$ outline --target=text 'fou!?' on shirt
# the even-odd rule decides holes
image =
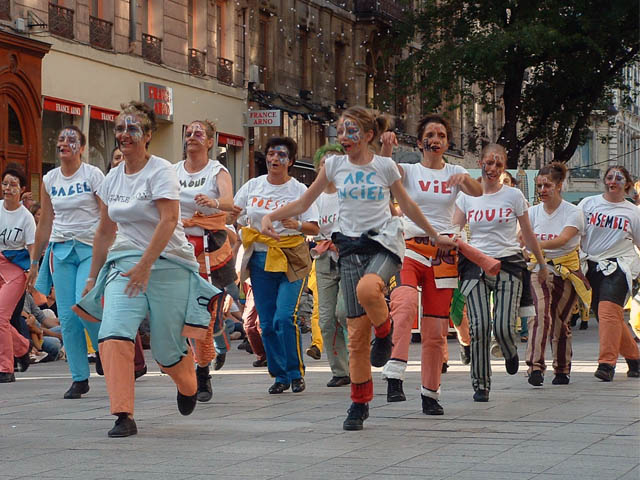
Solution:
[[[105,177],[100,169],[92,165],[82,163],[79,169],[72,175],[67,177],[63,173],[60,166],[48,172],[43,178],[44,187],[51,200],[54,213],[52,232],[50,242],[61,242],[74,239],[92,246],[94,236],[100,217],[100,211],[98,202],[95,196]]]
[[[543,241],[552,240],[560,236],[565,227],[575,227],[579,232],[561,247],[556,249],[544,249],[545,258],[550,259],[561,257],[575,250],[578,246],[580,242],[580,238],[584,230],[584,222],[581,210],[569,202],[563,200],[553,213],[549,214],[544,210],[544,204],[541,203],[529,208],[529,218],[535,235],[538,241]]]
[[[588,255],[597,256],[608,251],[615,250],[618,255],[626,255],[633,256],[635,252],[633,244],[640,245],[640,210],[635,206],[626,200],[621,202],[608,202],[602,194],[585,198],[577,205],[583,212],[585,227],[581,245],[582,250]]]
[[[106,205],[110,219],[117,224],[118,228],[116,242],[120,241],[134,246],[140,250],[145,250],[149,245],[154,232],[160,220],[160,213],[155,202],[161,199],[174,200],[178,201],[180,194],[179,184],[176,172],[172,165],[166,160],[156,156],[151,156],[144,167],[139,171],[133,174],[126,174],[124,163],[110,171],[98,192],[99,196]],[[181,220],[180,219],[167,245],[163,251],[163,255],[172,256],[172,251],[184,251],[189,244],[185,236]]]
[[[428,168],[420,163],[414,164],[403,164],[402,167],[404,171],[403,184],[409,195],[418,205],[422,212],[432,225],[436,231],[441,232],[451,229],[456,197],[461,190],[460,186],[448,186],[447,181],[454,174],[468,174],[467,170],[457,165],[447,164],[441,169]],[[405,234],[406,239],[427,235],[412,220],[405,216],[404,218],[406,227]]]
[[[456,201],[456,205],[465,215],[466,221],[469,226],[471,239],[470,244],[490,256],[498,258],[516,254],[521,252],[517,239],[518,217],[522,216],[527,210],[527,205],[525,197],[519,189],[503,185],[497,192],[483,195],[479,197],[473,197],[461,192]]]
[[[218,199],[220,195],[217,183],[217,175],[222,171],[229,172],[218,160],[209,160],[205,167],[199,171],[194,173],[189,173],[185,168],[185,160],[174,165],[180,185],[180,198],[181,214],[182,218],[191,218],[197,211],[205,215],[209,215],[220,212],[215,208],[204,207],[196,205],[195,198],[197,195],[202,194],[212,199]],[[204,231],[201,227],[190,227],[185,229],[185,234],[202,236]]]
[[[339,209],[338,229],[342,234],[352,237],[357,237],[370,230],[383,231],[392,217],[389,207],[391,185],[402,178],[393,159],[374,155],[371,161],[363,165],[357,165],[349,161],[347,155],[329,157],[325,163],[325,170],[328,180],[334,183],[337,189]]]
[[[266,175],[251,179],[240,188],[234,198],[234,204],[246,210],[238,220],[241,225],[248,226],[260,232],[263,217],[279,208],[300,198],[307,189],[305,185],[294,178],[291,178],[283,184],[277,185],[269,182]],[[293,219],[304,222],[318,222],[318,212],[315,202],[309,209]],[[285,228],[280,221],[273,222],[273,227],[279,235],[302,235],[298,230]],[[263,251],[267,249],[266,245],[257,243],[254,250]]]
[[[4,200],[0,200],[0,251],[5,250],[21,250],[34,243],[36,226],[34,218],[27,208],[21,205],[15,210],[6,210]]]

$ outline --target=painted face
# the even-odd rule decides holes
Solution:
[[[337,126],[337,135],[340,143],[343,143],[343,139],[351,143],[356,144],[360,142],[362,138],[362,131],[358,123],[351,119],[346,118]]]
[[[207,140],[207,135],[205,130],[200,123],[192,123],[187,129],[185,133],[185,143],[191,143],[191,140],[195,140],[202,145],[205,145]]]
[[[444,153],[448,147],[448,140],[446,128],[445,126],[439,123],[432,122],[427,124],[424,130],[422,141],[422,147],[425,152],[429,152],[430,151]]]
[[[286,146],[282,145],[275,145],[277,146],[270,147],[267,153],[266,157],[268,165],[276,165],[287,166],[289,163],[289,151]]]
[[[506,164],[506,160],[502,154],[497,153],[489,151],[482,159],[481,165],[482,171],[482,176],[489,181],[499,181],[500,176],[503,172]]]
[[[560,189],[560,185],[556,185],[547,175],[539,175],[536,179],[536,189],[541,201],[544,202],[552,198]]]
[[[19,179],[9,174],[6,174],[2,181],[2,189],[3,197],[15,197],[19,199],[21,189]]]
[[[58,155],[66,153],[70,153],[74,156],[80,150],[81,146],[81,142],[79,137],[78,132],[72,129],[65,129],[60,132],[57,143],[56,150]]]
[[[141,141],[144,135],[144,130],[140,121],[135,115],[127,115],[126,116],[118,118],[114,131],[114,132],[119,143],[130,143],[137,143]],[[128,136],[128,139],[124,136]]]
[[[622,172],[616,169],[609,171],[605,178],[605,184],[609,191],[615,191],[617,190],[624,191],[626,183],[626,180]]]

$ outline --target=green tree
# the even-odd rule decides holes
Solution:
[[[420,94],[424,108],[432,110],[455,109],[462,105],[478,102],[488,112],[502,104],[505,121],[497,141],[508,149],[508,168],[516,168],[525,149],[542,145],[552,150],[555,160],[567,161],[585,140],[589,124],[596,113],[605,111],[611,103],[612,90],[618,88],[628,92],[620,77],[624,66],[637,58],[640,47],[639,24],[639,2],[634,0],[610,0],[606,2],[591,0],[424,0],[419,9],[408,16],[408,21],[399,27],[400,36],[393,39],[394,49],[398,48],[398,37],[403,46],[413,46],[407,56],[396,68],[396,81],[407,94]]]

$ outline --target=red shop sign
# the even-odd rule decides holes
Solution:
[[[79,103],[61,99],[50,97],[44,97],[44,103],[43,108],[46,110],[68,114],[76,116],[82,116],[84,107],[84,104]]]
[[[223,133],[218,133],[218,145],[226,145],[236,147],[243,147],[244,137]]]
[[[93,119],[106,121],[114,123],[116,118],[120,112],[118,111],[94,106],[90,106],[90,117]]]

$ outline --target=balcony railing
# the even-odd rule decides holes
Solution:
[[[142,57],[147,60],[151,62],[159,64],[162,63],[162,39],[159,38],[152,35],[143,33],[142,36]]]
[[[402,22],[406,21],[405,14],[406,6],[402,5],[402,2],[398,2],[393,0],[355,0],[355,4],[354,13],[358,19],[372,19],[377,18],[386,21]]]
[[[49,3],[49,21],[48,19],[50,33],[69,39],[74,39],[74,10],[55,4]]]
[[[107,50],[113,50],[112,37],[113,23],[96,17],[90,16],[89,21],[90,44],[95,47]]]
[[[222,83],[229,85],[233,84],[233,61],[220,57],[218,57],[217,68],[217,79]]]
[[[189,48],[188,53],[188,70],[191,75],[198,76],[204,76],[206,72],[206,53],[199,50],[193,48]]]
[[[570,178],[579,179],[598,179],[600,175],[600,169],[586,168],[579,167],[577,168],[572,168],[570,171]]]
[[[0,19],[5,20],[10,20],[10,0],[0,0]]]

